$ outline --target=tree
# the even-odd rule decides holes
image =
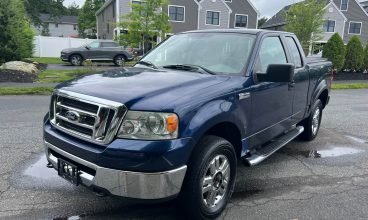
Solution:
[[[291,32],[296,34],[299,39],[306,54],[310,51],[310,48],[313,42],[320,40],[322,35],[322,28],[324,20],[326,2],[318,0],[306,0],[306,1],[299,3],[293,5],[284,15],[287,23],[286,27],[286,31]]]
[[[21,0],[24,1],[24,4],[27,14],[31,20],[35,25],[39,25],[43,23],[42,22],[39,17],[40,17],[40,13],[44,13],[49,14],[53,17],[57,17],[62,15],[66,15],[68,14],[68,10],[63,5],[64,0]]]
[[[85,31],[88,29],[96,29],[96,18],[95,14],[103,5],[105,1],[106,0],[86,0],[80,11],[78,19],[79,36],[86,37]]]
[[[160,9],[168,7],[168,0],[149,0],[144,3],[140,4],[131,4],[132,10],[128,15],[122,17],[122,21],[119,25],[122,29],[127,30],[127,34],[125,34],[122,40],[126,45],[130,45],[136,47],[143,45],[143,51],[147,50],[145,49],[146,45],[150,43],[154,44],[157,42],[152,39],[159,36],[162,40],[166,37],[166,33],[169,33],[171,30],[171,25],[169,21],[169,17],[165,11]]]
[[[80,10],[81,10],[78,5],[74,2],[72,4],[67,7],[67,15],[74,16],[79,16]]]
[[[364,49],[360,39],[358,36],[353,36],[349,41],[347,46],[346,53],[345,64],[344,68],[349,70],[356,71],[360,71],[363,66],[364,56]]]
[[[263,17],[259,19],[258,22],[258,27],[256,28],[261,28],[268,20],[268,18],[267,17]]]
[[[0,63],[7,62],[13,60],[20,60],[29,57],[31,57],[33,48],[33,32],[31,28],[27,17],[26,16],[25,8],[22,0],[1,0],[0,3],[0,55]]]
[[[338,70],[336,71],[341,71],[344,65],[345,61],[345,53],[346,51],[345,46],[343,40],[339,34],[335,33],[329,40],[325,45],[323,49],[323,55],[322,53],[323,58],[328,58],[333,64],[334,69]]]

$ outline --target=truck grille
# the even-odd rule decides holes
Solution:
[[[81,139],[100,144],[109,144],[114,139],[124,115],[127,111],[126,107],[122,104],[90,96],[62,90],[58,90],[53,95],[51,100],[50,115],[50,121],[54,127],[64,132]]]

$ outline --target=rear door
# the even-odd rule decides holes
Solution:
[[[293,81],[294,82],[290,84],[289,89],[293,94],[292,114],[293,114],[292,120],[294,124],[298,123],[302,120],[307,109],[307,101],[309,86],[310,78],[309,71],[306,66],[304,62],[304,54],[297,40],[294,36],[285,36],[284,40],[285,39],[289,53],[291,57],[291,62],[295,64],[295,71]]]
[[[264,82],[260,83],[257,82],[257,74],[265,74],[269,64],[281,64],[288,63],[288,59],[284,44],[279,35],[272,35],[264,38],[261,43],[253,73],[255,84],[251,89],[252,105],[251,129],[253,134],[250,138],[250,145],[258,145],[263,144],[277,136],[286,130],[290,126],[289,119],[292,113],[292,94],[287,83]]]
[[[117,54],[120,49],[118,46],[118,44],[114,42],[101,42],[101,47],[99,55],[99,58],[103,60],[112,60]]]

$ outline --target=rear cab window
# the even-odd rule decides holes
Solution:
[[[302,68],[303,66],[302,57],[299,48],[296,43],[295,39],[293,37],[289,36],[287,36],[286,38],[285,36],[286,42],[290,51],[290,55],[292,56],[294,64],[295,64],[295,68]]]

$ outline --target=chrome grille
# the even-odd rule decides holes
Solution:
[[[119,128],[119,126],[127,110],[123,104],[110,101],[94,97],[68,91],[58,90],[53,94],[51,102],[50,113],[50,120],[54,127],[73,136],[92,142],[100,144],[109,144],[115,136]]]

